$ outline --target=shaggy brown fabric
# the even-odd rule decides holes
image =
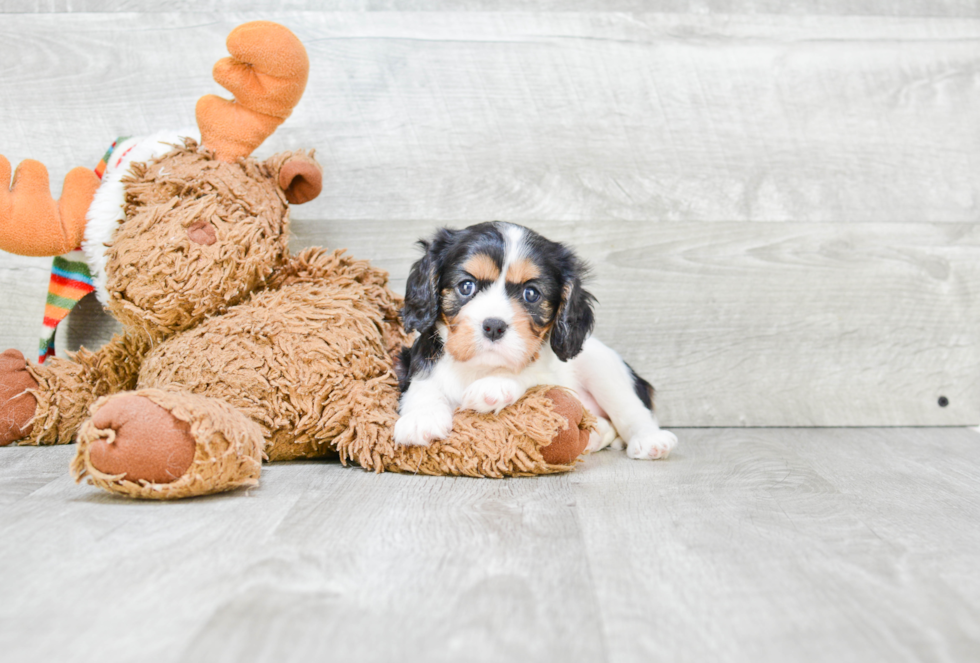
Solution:
[[[141,396],[124,394],[105,403],[92,418],[91,423],[98,430],[111,431],[105,437],[92,441],[89,450],[89,458],[93,467],[106,475],[118,475],[129,482],[169,483],[181,477],[190,466],[195,456],[196,443],[190,432],[190,424],[174,417],[170,412]]]
[[[456,411],[453,430],[449,438],[433,442],[429,447],[396,445],[392,438],[397,402],[397,388],[382,389],[372,393],[352,410],[355,415],[346,432],[335,441],[344,461],[351,460],[370,470],[435,475],[454,475],[495,478],[557,473],[572,470],[576,459],[555,463],[545,461],[540,448],[547,446],[558,433],[569,427],[569,421],[555,410],[553,402],[545,395],[553,387],[539,386],[531,389],[518,402],[496,414],[481,414],[471,411]],[[574,428],[587,434],[595,424],[595,418],[583,410],[581,421]],[[380,403],[381,407],[365,407],[369,402]]]
[[[55,256],[69,252],[80,245],[86,224],[85,216],[100,182],[92,170],[81,167],[73,168],[65,178],[60,200],[55,202],[50,194],[49,175],[44,165],[34,160],[24,160],[14,173],[12,186],[9,160],[0,155],[0,249],[25,256]]]
[[[30,391],[37,388],[38,384],[27,370],[27,362],[21,352],[11,349],[0,354],[0,447],[15,441],[29,437],[33,429],[32,421],[37,407],[37,401]]]
[[[383,284],[384,274],[365,262],[311,248],[295,258],[270,284],[270,289],[256,292],[249,300],[159,345],[146,357],[139,377],[139,387],[169,388],[177,384],[183,390],[219,398],[232,405],[262,426],[271,442],[270,457],[291,458],[299,455],[292,447],[308,449],[304,456],[331,454],[330,441],[342,432],[351,407],[351,395],[363,383],[381,380],[395,385],[383,334],[387,322],[382,313],[394,309],[393,295]]]
[[[30,435],[19,443],[30,445],[65,444],[73,442],[76,431],[88,414],[88,408],[98,397],[134,388],[141,361],[150,346],[149,338],[125,333],[116,336],[108,343],[94,353],[82,348],[69,359],[53,358],[43,365],[28,364],[28,370],[39,386],[31,392],[38,402]]]
[[[309,248],[295,256],[269,280],[269,289],[278,289],[284,286],[302,283],[336,283],[340,285],[357,283],[364,288],[370,301],[378,307],[376,313],[380,316],[384,345],[390,355],[394,358],[404,345],[411,345],[411,335],[405,333],[400,321],[400,311],[404,300],[388,289],[388,272],[372,266],[369,261],[356,259],[346,254],[344,249],[332,251],[320,248]]]
[[[293,257],[287,254],[288,207],[278,179],[286,164],[313,160],[303,152],[280,154],[262,163],[249,158],[226,164],[189,141],[155,162],[135,165],[126,182],[126,218],[108,249],[109,310],[127,326],[127,333],[96,353],[78,352],[74,362],[61,360],[28,369],[38,382],[36,412],[30,443],[70,442],[95,398],[134,389],[190,425],[197,446],[195,460],[179,479],[168,483],[147,481],[141,463],[97,466],[114,432],[90,420],[82,426],[74,471],[110,491],[140,497],[181,497],[223,490],[255,480],[259,471],[245,460],[252,451],[271,460],[340,454],[342,462],[354,461],[371,470],[497,477],[552,473],[572,469],[572,455],[545,458],[540,450],[566,428],[588,429],[590,418],[570,424],[539,388],[498,416],[459,412],[453,436],[426,448],[396,446],[391,438],[399,398],[391,355],[409,341],[397,319],[402,300],[389,289],[387,273],[341,252],[310,248]],[[215,229],[216,242],[198,245],[186,231],[203,221]],[[195,430],[218,431],[224,443],[196,434]],[[222,463],[212,468],[215,447],[222,449]],[[153,450],[151,436],[147,436],[148,458],[163,452]],[[248,448],[239,465],[229,458]],[[126,473],[143,481],[126,481]]]
[[[238,303],[263,284],[288,254],[288,206],[276,182],[278,174],[254,159],[230,164],[217,160],[190,141],[149,165],[135,164],[126,180],[126,219],[115,235],[107,253],[108,310],[126,326],[143,330],[157,341],[192,327],[204,319]],[[211,245],[193,243],[186,233],[188,228],[204,219],[212,225],[218,241]]]
[[[127,480],[123,474],[109,474],[98,470],[92,462],[91,453],[94,444],[101,440],[112,442],[117,432],[111,428],[100,429],[96,424],[100,409],[116,399],[134,397],[130,393],[101,398],[92,408],[93,418],[84,423],[78,434],[78,452],[70,467],[77,481],[87,477],[89,482],[110,492],[132,497],[152,499],[173,499],[214,493],[256,484],[260,473],[263,439],[260,427],[229,405],[219,400],[191,394],[148,389],[135,392],[135,396],[145,398],[169,412],[174,418],[189,425],[190,434],[196,442],[194,457],[189,469],[178,479],[165,483]]]

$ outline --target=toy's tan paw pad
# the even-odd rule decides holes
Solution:
[[[35,398],[28,390],[38,388],[38,384],[27,370],[27,364],[22,352],[11,349],[0,354],[0,447],[29,436],[34,428],[31,422],[36,412],[37,402]]]
[[[547,391],[545,396],[552,400],[555,410],[568,420],[568,427],[558,433],[550,444],[541,448],[541,454],[545,461],[551,464],[562,465],[570,464],[585,450],[589,440],[589,431],[579,429],[579,424],[582,420],[584,413],[584,408],[576,398],[561,390],[555,389]]]
[[[178,420],[168,411],[142,396],[126,395],[111,399],[93,415],[92,425],[107,432],[105,436],[92,442],[89,448],[89,459],[92,466],[101,472],[113,475],[124,475],[126,480],[137,482],[143,480],[153,483],[170,483],[181,477],[190,466],[194,458],[196,445],[188,423]]]

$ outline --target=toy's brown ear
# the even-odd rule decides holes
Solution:
[[[322,170],[320,166],[312,157],[302,153],[296,153],[287,158],[279,168],[279,183],[284,192],[287,199],[291,204],[302,204],[313,200],[320,194],[322,187]]]

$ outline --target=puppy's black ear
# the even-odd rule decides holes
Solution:
[[[551,346],[557,357],[563,362],[576,356],[581,352],[584,342],[590,335],[594,326],[594,316],[593,307],[595,298],[581,286],[586,268],[576,262],[573,270],[566,276],[560,301],[550,339]]]
[[[445,250],[455,232],[448,229],[441,229],[431,241],[420,240],[418,244],[425,250],[425,255],[412,266],[407,282],[405,299],[401,314],[404,328],[408,332],[417,330],[424,331],[434,326],[439,314],[440,304],[439,282]]]

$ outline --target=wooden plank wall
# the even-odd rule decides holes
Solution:
[[[980,423],[980,212],[980,8],[970,2],[678,0],[664,3],[614,2],[288,2],[272,13],[256,3],[138,3],[91,0],[69,3],[13,0],[0,7],[0,152],[14,162],[34,157],[49,165],[55,185],[72,166],[94,164],[114,137],[189,125],[197,96],[221,90],[210,79],[211,64],[223,55],[226,32],[240,22],[261,18],[284,22],[306,43],[313,65],[306,98],[258,154],[315,146],[327,176],[318,200],[294,209],[295,246],[342,246],[389,269],[399,290],[416,254],[411,242],[437,227],[503,218],[576,245],[595,267],[592,289],[600,298],[598,334],[658,386],[661,417],[670,426],[953,425]],[[0,341],[34,355],[49,261],[0,256]],[[96,344],[113,328],[92,306],[60,340],[63,345]]]

